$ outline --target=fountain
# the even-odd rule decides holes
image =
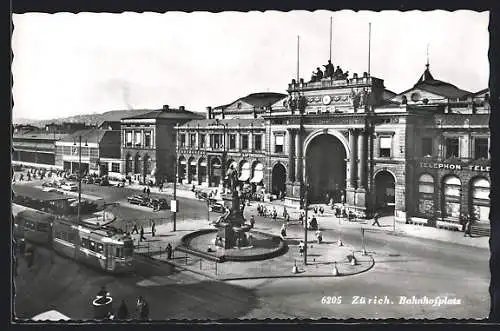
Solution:
[[[238,174],[235,168],[231,165],[226,175],[227,175],[226,187],[230,189],[230,197],[225,196],[224,200],[231,200],[231,209],[215,225],[218,229],[217,235],[215,241],[215,245],[227,249],[235,247],[242,247],[249,246],[249,241],[246,233],[250,230],[250,225],[246,224],[243,214],[243,210],[240,206],[240,201],[237,189],[238,181]]]

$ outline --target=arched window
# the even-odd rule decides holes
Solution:
[[[443,216],[446,218],[451,218],[455,221],[458,221],[460,214],[461,190],[461,182],[459,178],[455,176],[451,175],[443,178]]]
[[[139,154],[137,154],[135,155],[134,164],[134,173],[136,174],[140,174],[140,164],[141,158]]]
[[[126,166],[125,173],[127,174],[132,172],[133,170],[133,159],[131,155],[129,154],[127,154],[126,159]]]
[[[488,180],[484,178],[476,178],[471,181],[471,209],[470,213],[474,220],[481,222],[489,222],[490,202],[490,197],[489,199],[490,191],[490,184]]]
[[[434,211],[434,178],[429,174],[423,174],[419,176],[418,185],[418,197],[419,201],[418,206],[418,212],[423,215],[429,217],[433,215]]]

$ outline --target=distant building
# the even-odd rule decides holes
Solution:
[[[40,129],[41,128],[28,124],[16,124],[18,125],[13,125],[13,133],[24,133],[28,132],[39,131]]]
[[[264,176],[268,165],[269,144],[266,135],[265,121],[262,115],[270,111],[271,105],[286,97],[285,94],[266,92],[262,93],[254,93],[238,99],[226,105],[207,109],[206,119],[200,120],[194,120],[178,127],[177,147],[178,167],[178,180],[182,183],[216,187],[221,185],[230,166],[239,171],[241,181],[250,183],[255,187],[264,185],[265,180]]]
[[[113,173],[117,175],[121,174],[120,140],[121,142],[120,131],[114,130],[102,130],[96,128],[77,131],[56,142],[56,165],[60,168],[72,173],[78,172],[79,160],[80,136],[81,138],[81,159],[82,173],[97,174],[101,176]]]
[[[13,147],[12,160],[13,164],[23,165],[32,167],[51,168],[57,168],[55,161],[56,159],[56,152],[55,143],[65,137],[67,135],[64,134],[25,132],[17,133],[13,133],[12,142],[12,149]]]
[[[188,111],[182,106],[177,109],[170,108],[167,104],[161,109],[153,110],[121,119],[121,133],[122,139],[121,146],[122,168],[122,173],[135,182],[146,183],[150,182],[155,183],[163,181],[172,181],[174,177],[175,151],[176,134],[173,128],[178,124],[182,124],[188,121],[195,119],[203,118],[203,115]]]
[[[44,128],[44,131],[48,133],[72,133],[78,130],[82,130],[90,128],[86,123],[80,122],[65,122],[61,123],[54,123],[46,124]]]

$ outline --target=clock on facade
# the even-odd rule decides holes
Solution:
[[[328,95],[324,95],[326,96],[323,96],[322,100],[323,104],[327,105],[330,104],[331,100],[331,97]]]

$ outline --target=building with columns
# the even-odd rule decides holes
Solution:
[[[176,132],[174,130],[175,126],[194,119],[199,119],[204,117],[203,115],[188,111],[182,106],[177,109],[171,108],[165,104],[161,109],[151,110],[130,116],[121,118],[121,153],[122,173],[134,182],[141,183],[148,183],[150,182],[154,184],[165,181],[173,181],[174,177]]]
[[[461,215],[469,214],[480,223],[487,222],[489,207],[489,120],[488,89],[473,93],[433,78],[428,65],[413,87],[399,94],[386,90],[383,80],[365,73],[349,76],[341,73],[308,82],[292,80],[287,89],[288,95],[278,95],[259,112],[251,112],[240,99],[229,105],[207,109],[207,120],[189,122],[179,127],[178,154],[179,179],[184,182],[217,187],[221,180],[210,179],[222,176],[230,164],[235,165],[243,183],[251,183],[253,178],[262,179],[261,185],[269,192],[278,195],[285,193],[285,204],[299,207],[306,197],[309,203],[335,201],[363,216],[379,209],[393,213],[397,222],[425,223],[434,220],[438,226],[459,228]],[[262,149],[257,152],[251,146],[251,133],[262,135]],[[216,158],[216,163],[211,167],[210,160]]]

